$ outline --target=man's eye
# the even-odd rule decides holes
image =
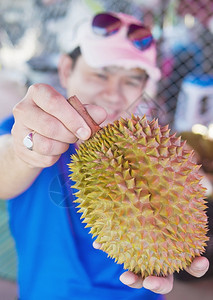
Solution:
[[[101,73],[95,73],[95,76],[101,79],[107,79],[107,76],[105,74]]]
[[[135,87],[139,86],[141,83],[139,81],[129,80],[127,82],[126,80],[126,85],[132,86]]]

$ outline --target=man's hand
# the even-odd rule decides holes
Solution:
[[[13,111],[15,119],[15,123],[12,130],[13,141],[15,154],[30,166],[40,168],[51,166],[59,159],[60,155],[68,149],[70,143],[75,143],[78,139],[85,140],[89,138],[91,134],[91,130],[83,118],[68,102],[65,98],[50,86],[43,84],[37,84],[30,87],[24,99],[16,105]],[[103,108],[92,105],[87,105],[86,108],[91,115],[98,124],[102,123],[106,119],[106,114]],[[29,151],[23,144],[23,139],[31,132],[36,132],[33,136],[33,151]]]
[[[149,276],[143,280],[142,279],[142,278],[129,271],[125,271],[120,277],[120,281],[124,284],[130,287],[139,289],[143,287],[152,291],[156,293],[162,294],[166,294],[170,292],[172,290],[173,286],[173,275],[170,275],[166,277],[163,277]],[[187,272],[196,277],[202,277],[207,271],[209,267],[209,262],[207,258],[203,257],[196,257],[190,266],[186,270]],[[101,245],[95,242],[94,241],[93,246],[95,249],[99,249]]]
[[[26,95],[14,108],[13,112],[15,120],[11,133],[0,137],[0,179],[1,183],[0,196],[1,199],[10,199],[24,192],[34,181],[40,173],[42,169],[53,165],[68,148],[70,143],[75,143],[78,139],[85,140],[89,138],[91,134],[91,130],[83,118],[68,102],[65,98],[50,86],[43,84],[37,84],[30,87]],[[93,105],[85,105],[86,109],[96,123],[100,124],[106,119],[106,111],[101,107]],[[31,133],[33,133],[32,140],[32,152],[23,144],[23,140]]]

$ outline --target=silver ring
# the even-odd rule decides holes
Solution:
[[[23,139],[23,143],[25,147],[31,151],[33,150],[33,135],[36,133],[34,132],[35,131],[31,132]]]

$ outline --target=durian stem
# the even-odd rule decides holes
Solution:
[[[94,121],[85,108],[78,98],[74,95],[75,96],[72,96],[67,100],[71,105],[83,118],[87,124],[90,128],[92,132],[92,136],[93,135],[102,128]]]

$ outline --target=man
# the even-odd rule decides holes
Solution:
[[[14,117],[5,121],[1,127],[1,156],[1,179],[0,198],[9,199],[10,227],[15,240],[18,257],[18,267],[19,299],[23,300],[98,299],[163,299],[158,293],[164,294],[171,290],[173,277],[161,278],[151,276],[142,281],[140,277],[128,271],[123,273],[122,266],[115,263],[104,253],[93,248],[91,237],[82,224],[73,203],[74,196],[69,192],[71,183],[66,184],[64,174],[68,173],[67,165],[70,161],[70,154],[74,153],[75,149],[74,143],[78,140],[87,140],[91,134],[91,130],[81,116],[71,106],[64,97],[48,85],[38,84],[30,87],[24,99],[14,107]],[[82,25],[78,33],[78,47],[73,50],[71,54],[62,56],[59,67],[59,74],[62,86],[66,88],[68,97],[75,94],[84,104],[89,113],[98,124],[103,124],[114,120],[140,96],[143,91],[148,76],[159,79],[159,71],[155,64],[155,44],[149,31],[136,19],[128,15],[103,13],[95,17],[92,23]],[[196,258],[188,271],[196,276],[202,276],[208,268],[208,261],[204,258]]]

